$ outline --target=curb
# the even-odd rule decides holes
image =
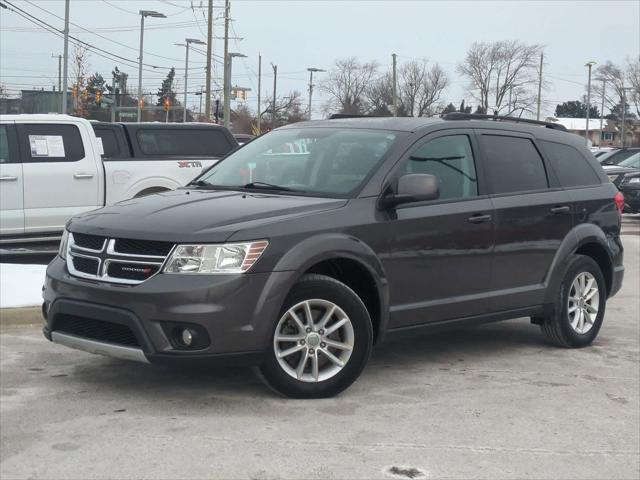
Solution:
[[[6,308],[0,309],[0,327],[22,325],[42,324],[42,316],[41,307],[22,307],[20,308]]]

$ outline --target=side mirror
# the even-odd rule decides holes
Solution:
[[[385,208],[390,208],[401,204],[433,200],[439,198],[439,187],[437,177],[429,174],[408,174],[398,178],[398,184],[397,193],[392,193],[387,195],[381,199],[381,205]]]

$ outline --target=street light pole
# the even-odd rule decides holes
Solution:
[[[312,116],[312,104],[313,82],[313,73],[316,72],[325,72],[325,70],[311,67],[306,70],[310,72],[309,91],[309,107],[308,119],[311,120]]]
[[[224,126],[228,129],[230,126],[230,99],[231,91],[232,69],[232,59],[235,57],[242,58],[246,58],[247,56],[243,54],[234,52],[229,52],[225,60],[226,64],[225,73],[226,71],[226,77],[224,83],[224,97],[223,114]]]
[[[588,61],[585,65],[588,69],[588,81],[587,92],[586,119],[585,136],[585,140],[588,148],[589,140],[589,125],[590,109],[591,83],[591,79],[592,67],[597,63],[594,61]]]
[[[186,52],[185,63],[185,81],[184,90],[183,113],[183,123],[185,123],[187,118],[187,105],[188,97],[187,99],[188,79],[188,73],[189,51],[189,46],[191,43],[203,45],[206,43],[198,39],[186,38],[185,41]]]
[[[138,83],[138,95],[137,118],[137,122],[141,122],[141,118],[142,110],[141,112],[142,90],[142,77],[143,55],[143,47],[144,25],[144,21],[145,17],[166,18],[166,15],[163,14],[156,11],[146,10],[140,10],[139,13],[141,16],[140,37],[139,48],[139,60]]]

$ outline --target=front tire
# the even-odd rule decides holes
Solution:
[[[599,265],[591,258],[583,255],[573,255],[569,260],[557,297],[553,313],[544,318],[541,327],[543,334],[551,341],[559,346],[570,348],[589,346],[597,336],[602,324],[606,306],[607,292],[605,280]]]
[[[265,360],[259,369],[260,376],[267,385],[280,394],[294,398],[321,398],[334,396],[350,386],[360,375],[370,356],[373,340],[372,324],[367,309],[356,293],[344,284],[330,277],[315,274],[303,276],[294,286],[285,301],[279,316],[275,321]]]

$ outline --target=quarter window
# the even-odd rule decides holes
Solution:
[[[32,162],[74,162],[83,159],[85,155],[82,139],[80,132],[76,125],[54,124],[24,124],[21,126],[23,134],[21,141],[21,145],[26,156],[27,161]]]
[[[118,141],[116,136],[115,131],[109,128],[94,128],[95,133],[97,137],[101,139],[104,151],[104,156],[106,159],[115,158],[120,158],[121,156]]]
[[[429,141],[414,151],[400,173],[401,175],[418,173],[434,175],[438,180],[441,199],[451,199],[478,196],[478,185],[474,159],[470,141],[468,135],[452,135],[437,138]]]
[[[578,186],[593,185],[601,183],[599,178],[586,159],[578,150],[570,146],[552,142],[544,141],[539,142],[551,165],[551,167],[556,174],[560,183],[564,187],[571,187]]]
[[[494,135],[482,135],[482,144],[485,154],[487,174],[492,188],[492,192],[496,194],[539,190],[548,188],[548,183],[543,161],[532,141],[526,138]]]

